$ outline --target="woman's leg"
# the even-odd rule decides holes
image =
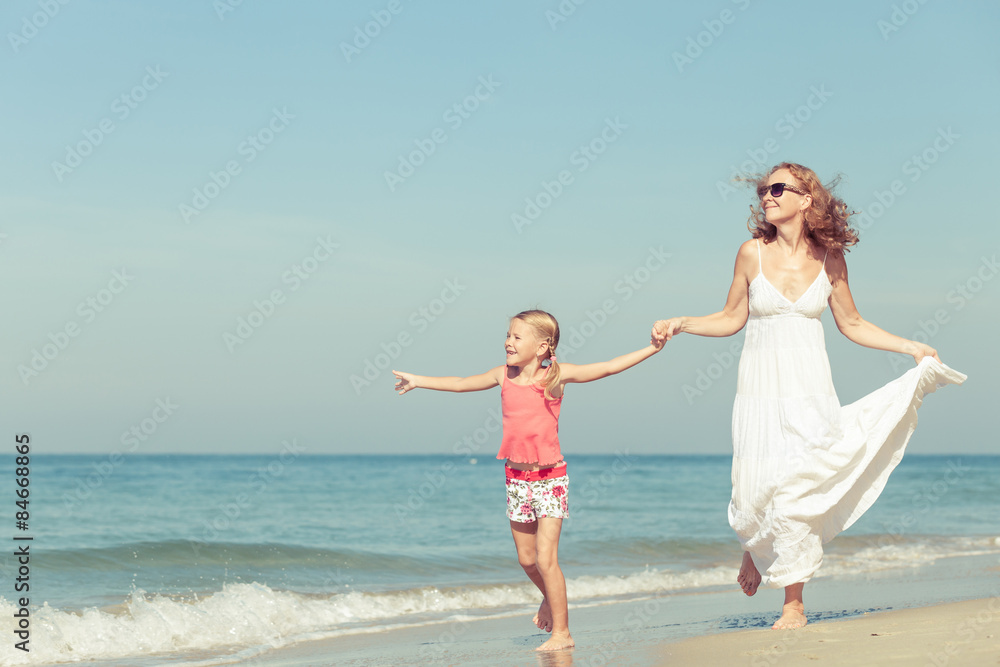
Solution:
[[[562,518],[539,518],[536,538],[537,554],[536,566],[544,584],[544,592],[551,614],[552,637],[536,649],[542,651],[570,648],[574,646],[574,642],[570,634],[568,624],[568,606],[564,576],[558,564],[558,545],[561,532]]]
[[[804,583],[797,583],[785,587],[785,600],[782,611],[782,615],[773,626],[773,629],[790,629],[802,627],[807,624],[807,619],[804,613],[803,591]]]

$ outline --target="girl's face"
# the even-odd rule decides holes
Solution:
[[[780,196],[776,197],[772,196],[769,191],[760,199],[760,204],[767,222],[776,225],[793,220],[798,215],[808,209],[811,204],[812,198],[808,195],[801,195],[786,188]],[[769,186],[775,183],[784,183],[797,189],[806,191],[800,182],[787,169],[781,169],[770,175],[767,182]]]
[[[546,346],[544,341],[539,340],[534,329],[521,320],[513,319],[510,323],[505,344],[507,366],[522,367],[539,356]]]

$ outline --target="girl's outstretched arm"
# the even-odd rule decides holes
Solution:
[[[848,282],[846,262],[842,253],[829,256],[828,266],[833,288],[829,302],[831,311],[839,330],[851,341],[866,347],[912,355],[917,363],[925,356],[930,356],[940,361],[935,349],[921,342],[905,339],[890,333],[867,321],[859,313],[854,302]]]
[[[703,336],[716,337],[730,336],[740,331],[746,323],[749,313],[748,290],[750,281],[755,277],[758,270],[757,253],[755,243],[751,239],[741,246],[735,263],[733,280],[723,310],[710,315],[695,317],[686,316],[657,321],[653,330],[654,339],[667,341],[679,333],[690,333]]]
[[[584,383],[604,378],[621,372],[633,366],[650,357],[661,350],[664,342],[654,340],[651,344],[642,349],[617,357],[609,361],[581,365],[565,363],[559,363],[561,383]]]
[[[462,392],[479,391],[489,389],[502,383],[505,366],[499,366],[482,374],[466,377],[444,377],[422,376],[396,371],[392,371],[397,379],[395,389],[400,396],[413,389],[422,388],[441,391]]]

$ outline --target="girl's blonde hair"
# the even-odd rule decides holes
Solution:
[[[555,352],[559,342],[560,335],[558,322],[550,313],[540,310],[526,310],[514,316],[510,320],[520,320],[533,329],[538,339],[548,342],[550,365],[543,383],[545,397],[551,399],[550,388],[559,384],[560,378],[559,366],[555,359]]]
[[[807,237],[815,244],[829,250],[848,252],[850,247],[858,242],[857,232],[849,226],[848,219],[852,214],[843,200],[835,196],[831,191],[839,181],[839,177],[824,187],[813,170],[796,163],[783,162],[774,167],[765,175],[757,179],[756,187],[766,186],[768,178],[777,171],[783,169],[787,170],[798,180],[802,187],[812,198],[812,205],[804,212],[804,228]],[[762,208],[752,206],[748,226],[753,238],[763,238],[767,244],[776,238],[776,227],[766,221]]]

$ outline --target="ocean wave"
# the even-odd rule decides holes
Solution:
[[[140,565],[144,567],[202,567],[216,565],[232,568],[320,571],[324,568],[337,568],[342,573],[353,573],[352,579],[359,584],[365,584],[365,573],[399,573],[405,575],[436,575],[446,571],[479,573],[485,568],[509,569],[512,559],[508,554],[478,553],[467,550],[453,554],[385,553],[352,549],[333,549],[290,544],[262,543],[207,543],[189,540],[169,540],[67,550],[45,550],[46,569],[51,572],[80,573],[115,571]],[[578,566],[657,565],[711,566],[727,563],[741,552],[734,539],[659,539],[642,537],[629,540],[587,540],[569,545],[561,560]],[[834,551],[852,553],[877,551],[884,554],[903,553],[908,547],[931,548],[932,553],[964,553],[975,545],[991,548],[998,546],[992,537],[878,534],[870,535],[839,536],[829,547]]]
[[[817,575],[821,577],[873,573],[881,571],[924,566],[945,558],[979,556],[1000,553],[1000,537],[966,537],[916,536],[906,537],[887,535],[871,535],[846,537],[838,544],[837,553],[827,553],[824,559],[823,567]]]
[[[203,564],[222,564],[231,566],[250,565],[256,567],[314,565],[318,562],[327,562],[354,569],[376,569],[388,567],[410,566],[428,560],[410,556],[396,556],[349,549],[327,549],[316,547],[268,543],[203,542],[196,540],[170,540],[166,541],[138,542],[111,546],[46,551],[46,568],[76,570],[84,569],[95,570],[114,569],[123,564],[134,564],[138,559],[149,565],[167,565],[190,564],[193,560]]]

